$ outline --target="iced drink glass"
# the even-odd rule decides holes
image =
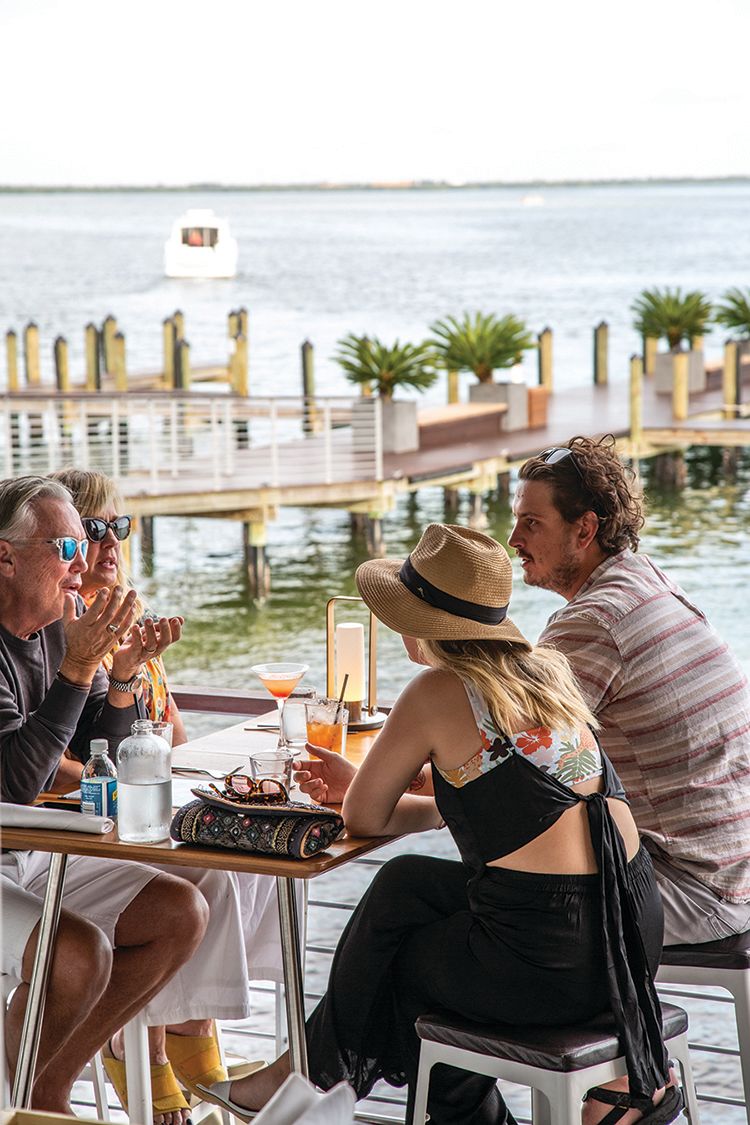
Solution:
[[[349,715],[348,710],[335,699],[320,699],[306,704],[307,741],[314,747],[320,747],[343,755],[345,751],[347,727]]]

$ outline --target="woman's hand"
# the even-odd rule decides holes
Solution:
[[[113,657],[112,674],[115,679],[129,681],[140,669],[146,661],[160,655],[172,644],[180,639],[184,621],[182,617],[162,618],[156,621],[148,617],[143,624],[132,626]]]
[[[340,754],[307,743],[307,750],[316,756],[315,759],[304,759],[295,768],[294,777],[303,792],[311,796],[314,801],[321,804],[327,803],[336,804],[342,803],[347,790],[357,772],[356,768]]]
[[[75,617],[75,604],[72,598],[66,598],[63,617],[63,626],[66,638],[66,655],[59,670],[63,676],[75,683],[85,684],[90,683],[104,656],[120,643],[121,639],[131,628],[134,619],[136,594],[133,589],[124,594],[122,586],[115,586],[111,590],[103,589],[99,591],[91,604],[80,617]]]

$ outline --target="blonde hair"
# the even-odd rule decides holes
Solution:
[[[599,725],[582,697],[566,657],[552,647],[538,646],[529,650],[506,641],[471,640],[449,641],[419,639],[419,648],[431,666],[450,671],[474,685],[485,701],[498,731],[508,733],[518,730],[521,723],[554,729],[573,730],[586,724],[597,730]]]
[[[107,508],[112,507],[121,513],[126,504],[114,480],[102,473],[97,471],[66,468],[49,474],[49,479],[59,482],[69,491],[73,504],[81,517],[99,517]],[[118,560],[117,583],[126,589],[133,586],[119,552]],[[136,602],[136,615],[139,619],[143,614],[145,607],[139,596]]]

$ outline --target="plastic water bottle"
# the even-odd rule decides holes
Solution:
[[[171,749],[167,741],[152,730],[150,720],[141,719],[133,722],[130,736],[122,741],[117,752],[119,795],[118,833],[121,840],[136,843],[155,843],[168,839],[172,813]]]
[[[108,743],[106,739],[93,739],[90,744],[90,758],[84,767],[81,779],[81,813],[105,816],[116,818],[118,803],[118,786],[116,769],[108,754]]]

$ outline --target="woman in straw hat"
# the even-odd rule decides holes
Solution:
[[[313,797],[344,801],[344,818],[353,835],[389,835],[448,827],[461,853],[461,863],[419,855],[402,855],[383,866],[355,911],[338,944],[327,992],[307,1023],[311,1078],[325,1089],[344,1078],[364,1097],[378,1079],[409,1087],[409,1122],[418,1062],[417,1016],[442,1008],[478,1022],[568,1025],[611,1011],[627,1059],[628,1079],[588,1092],[582,1122],[663,1125],[679,1116],[683,1096],[670,1081],[653,978],[662,948],[661,906],[648,854],[641,846],[621,785],[595,738],[595,725],[562,654],[530,645],[507,615],[512,583],[511,564],[502,546],[485,535],[456,526],[430,525],[406,561],[372,560],[359,567],[355,580],[366,603],[383,623],[401,634],[411,659],[428,667],[405,688],[360,770],[326,750],[299,776]],[[429,1109],[431,1125],[513,1122],[492,1079],[440,1065],[432,1071]],[[264,1105],[289,1072],[287,1055],[270,1067],[238,1082],[213,1086],[213,1099],[248,1120],[248,1108]]]

